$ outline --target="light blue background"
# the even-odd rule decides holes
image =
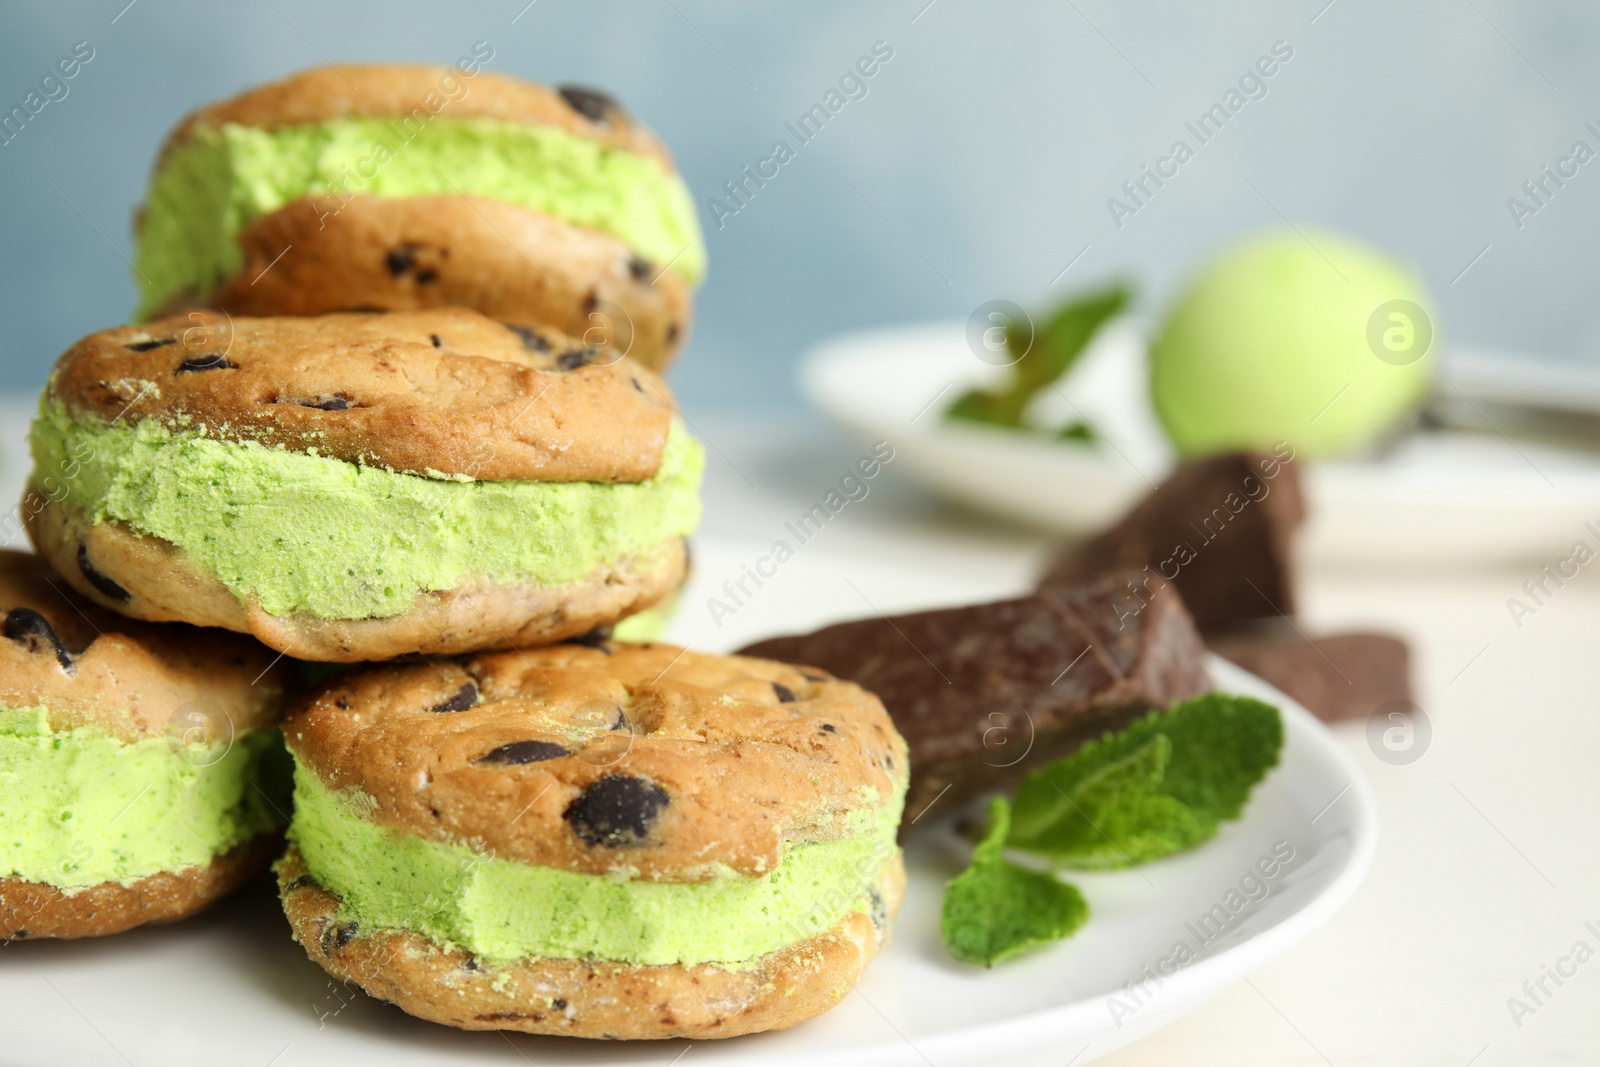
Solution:
[[[1195,260],[1238,231],[1281,222],[1341,228],[1414,260],[1434,291],[1451,340],[1600,362],[1600,302],[1594,298],[1600,216],[1600,160],[1589,165],[1518,231],[1505,201],[1580,138],[1600,149],[1583,122],[1600,119],[1599,11],[1578,3],[1515,4],[1504,0],[1179,3],[914,1],[737,4],[675,0],[353,4],[286,0],[216,3],[112,0],[105,3],[8,4],[0,16],[0,110],[9,110],[75,41],[88,39],[96,58],[0,155],[1,388],[36,388],[58,352],[83,333],[120,321],[131,307],[129,220],[160,138],[191,107],[323,60],[452,62],[480,38],[496,49],[490,68],[541,80],[606,86],[665,138],[700,201],[712,261],[693,339],[673,381],[690,409],[797,407],[792,364],[810,343],[844,329],[933,317],[964,317],[978,302],[1004,295],[1030,306],[1115,273],[1138,280],[1153,312]],[[1295,56],[1149,205],[1117,230],[1104,203],[1280,39]],[[895,57],[752,202],[718,231],[704,203],[786,130],[880,39]],[[1089,250],[1053,289],[1051,280],[1087,245]]]

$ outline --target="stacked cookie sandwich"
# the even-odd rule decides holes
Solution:
[[[23,936],[16,906],[58,887],[100,886],[99,919],[38,909],[58,932],[112,932],[136,903],[148,921],[178,917],[229,887],[267,840],[294,936],[327,971],[421,1017],[458,1027],[611,1038],[722,1037],[791,1026],[836,1004],[886,941],[905,880],[895,839],[908,783],[907,750],[877,698],[851,683],[769,661],[612,640],[612,627],[658,604],[683,581],[704,458],[658,374],[682,343],[704,257],[691,203],[662,146],[602,93],[535,86],[461,66],[315,69],[194,113],[163,147],[138,229],[143,322],[86,336],[57,361],[31,434],[35,471],[24,516],[39,557],[22,557],[108,632],[177,633],[197,665],[228,657],[210,691],[248,756],[257,734],[276,742],[281,693],[234,677],[276,679],[273,655],[347,665],[295,700],[281,725],[288,752],[275,779],[241,756],[212,773],[207,823],[169,848],[57,872],[77,840],[56,826],[68,802],[100,813],[145,777],[176,774],[146,739],[173,698],[159,675],[116,674],[124,714],[109,712],[96,647],[68,617],[19,600],[4,629],[33,683],[0,706],[0,774],[66,782],[27,807],[14,842],[0,838],[0,935]],[[169,673],[182,665],[169,639],[148,638]],[[293,777],[287,852],[269,835],[289,820],[283,780]],[[236,802],[247,785],[278,818]]]
[[[162,148],[137,226],[141,318],[200,304],[247,315],[311,315],[361,309],[406,310],[460,305],[512,324],[549,326],[624,354],[653,369],[664,368],[687,337],[692,289],[705,273],[705,252],[691,199],[661,143],[604,93],[571,87],[552,89],[482,70],[479,62],[454,66],[347,66],[314,69],[200,109],[179,124]]]

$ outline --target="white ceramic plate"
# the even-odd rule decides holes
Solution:
[[[868,441],[888,439],[897,449],[896,466],[941,492],[982,509],[1066,533],[1090,532],[1115,520],[1169,471],[1174,459],[1147,400],[1143,345],[1135,328],[1124,322],[1105,331],[1070,375],[1040,399],[1037,412],[1049,426],[1084,417],[1104,440],[1090,445],[942,420],[942,410],[960,391],[1006,373],[977,359],[967,347],[963,323],[945,323],[855,333],[830,341],[811,352],[801,367],[801,386],[810,400],[855,436]],[[1313,559],[1382,563],[1466,563],[1510,559],[1538,559],[1568,550],[1600,508],[1600,460],[1593,454],[1487,433],[1432,430],[1410,434],[1378,459],[1331,461],[1309,466],[1305,480],[1310,512],[1304,549]],[[1462,363],[1464,384],[1481,389],[1488,360],[1477,354]],[[1453,389],[1446,357],[1443,396],[1473,410]],[[1515,377],[1517,364],[1496,361],[1496,374]],[[1545,383],[1530,373],[1519,396]]]
[[[966,850],[946,825],[918,833],[908,853],[911,885],[889,950],[872,965],[859,989],[828,1014],[789,1031],[722,1042],[616,1044],[457,1031],[423,1022],[331,982],[292,941],[270,889],[259,887],[190,922],[95,941],[22,943],[0,948],[0,1061],[7,1064],[295,1067],[302,1065],[519,1064],[711,1064],[947,1067],[971,1063],[1086,1063],[1215,995],[1313,931],[1351,895],[1370,863],[1377,833],[1373,796],[1353,761],[1318,721],[1239,669],[1216,660],[1211,667],[1221,688],[1272,699],[1283,708],[1288,736],[1282,764],[1259,788],[1243,819],[1193,853],[1127,871],[1077,877],[1094,911],[1088,925],[1070,941],[988,971],[955,963],[939,945],[937,918],[942,883],[964,866]],[[871,613],[917,609],[1009,592],[928,572],[804,549],[718,628],[703,602],[763,546],[712,542],[696,544],[696,574],[672,636],[699,646],[727,650],[766,635]],[[1197,957],[1135,998],[1123,984],[1171,955],[1182,940]],[[1228,896],[1274,849],[1294,857],[1269,879],[1244,884],[1259,899],[1230,914]],[[1227,920],[1205,944],[1193,931],[1218,906]]]

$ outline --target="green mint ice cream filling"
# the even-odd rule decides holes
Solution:
[[[454,844],[438,843],[374,823],[367,817],[368,797],[330,790],[306,766],[295,770],[295,822],[290,831],[313,878],[342,899],[339,917],[369,929],[405,929],[494,961],[534,958],[595,959],[649,965],[716,963],[737,966],[826,930],[848,912],[869,908],[867,888],[893,852],[903,797],[861,812],[853,833],[833,841],[791,845],[776,868],[760,878],[728,872],[710,882],[681,884],[622,879],[517,863]]]
[[[136,263],[142,294],[140,317],[148,317],[175,293],[186,290],[203,295],[243,265],[237,234],[255,218],[312,195],[407,197],[470,194],[508,201],[581,227],[611,234],[649,262],[667,265],[693,285],[705,274],[705,251],[692,200],[681,178],[656,160],[553,128],[487,119],[455,119],[439,115],[424,124],[385,119],[347,119],[269,129],[233,124],[201,129],[166,155],[152,181],[145,204]]]
[[[554,585],[583,579],[601,566],[690,534],[699,520],[698,486],[703,465],[702,447],[677,423],[672,426],[657,475],[641,483],[440,480],[255,444],[220,440],[199,428],[171,430],[152,419],[128,425],[79,422],[47,397],[31,432],[36,472],[76,470],[76,476],[51,483],[65,507],[81,509],[90,521],[111,520],[174,544],[242,600],[249,596],[269,615],[304,613],[319,618],[352,619],[387,617],[406,612],[420,594],[485,581]]]
[[[71,890],[107,882],[126,884],[151,875],[209,864],[215,856],[283,823],[255,785],[265,781],[267,790],[281,797],[287,776],[281,738],[275,729],[236,737],[228,747],[181,746],[163,736],[129,743],[95,728],[52,731],[45,708],[0,709],[0,877],[14,877]]]

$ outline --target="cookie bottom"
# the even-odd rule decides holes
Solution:
[[[676,589],[685,575],[687,556],[683,540],[674,538],[645,551],[601,566],[579,581],[550,586],[528,583],[471,585],[422,594],[408,611],[382,618],[328,619],[302,614],[270,615],[248,600],[243,602],[220,581],[189,559],[182,549],[159,537],[138,534],[118,522],[89,523],[82,512],[50,500],[26,519],[36,549],[70,585],[91,599],[125,615],[152,621],[175,621],[248,633],[269,647],[299,659],[326,662],[355,662],[390,659],[403,654],[451,654],[482,649],[551,643],[608,624],[653,605]],[[92,582],[79,565],[80,551],[86,548],[100,583]],[[107,579],[127,594],[122,600],[108,597],[102,585]]]
[[[213,859],[210,864],[154,874],[125,885],[111,881],[74,890],[13,878],[0,879],[0,940],[68,939],[109,935],[145,925],[171,923],[198,913],[266,868],[281,847],[281,834],[262,834]]]
[[[307,871],[298,850],[292,846],[277,866],[281,899],[295,936],[313,960],[334,976],[423,1019],[466,1030],[504,1030],[597,1039],[713,1039],[787,1028],[829,1010],[857,984],[866,965],[888,943],[889,923],[904,895],[905,871],[898,852],[881,869],[873,890],[884,905],[875,916],[852,911],[827,931],[767,955],[746,969],[732,970],[716,965],[637,965],[593,960],[533,959],[498,966],[483,962],[463,950],[447,948],[418,933],[398,930],[363,931],[355,923],[335,921],[340,898],[321,887]]]
[[[489,197],[447,195],[396,198],[367,196],[304,198],[253,220],[238,236],[245,263],[204,299],[171,298],[157,317],[206,303],[242,315],[313,315],[352,310],[408,310],[448,306],[470,307],[496,319],[519,324],[551,326],[588,342],[614,348],[653,370],[664,370],[685,340],[692,314],[689,285],[665,266],[641,261],[620,239]]]

